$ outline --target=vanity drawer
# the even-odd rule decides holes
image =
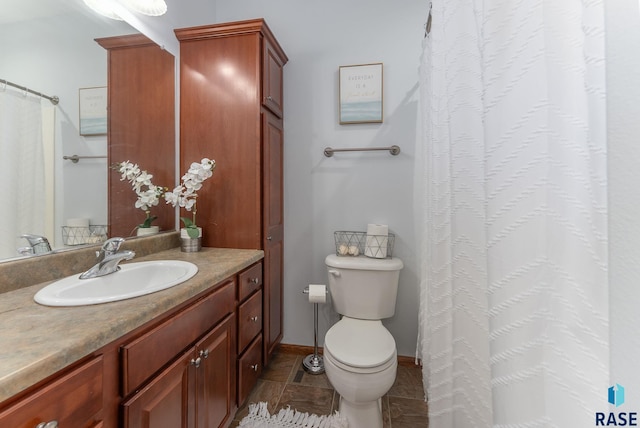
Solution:
[[[262,329],[262,290],[261,289],[245,302],[239,306],[238,313],[238,355],[243,351]]]
[[[238,361],[238,406],[242,405],[255,385],[262,371],[262,335],[259,335],[251,344],[247,350]]]
[[[241,301],[243,300],[256,290],[261,287],[263,282],[262,277],[262,263],[258,263],[244,271],[238,275],[239,285],[239,289],[238,300]]]
[[[127,395],[174,358],[225,317],[234,311],[235,299],[235,279],[230,279],[211,294],[197,301],[177,314],[148,331],[136,339],[121,347],[122,360],[123,395]]]
[[[34,392],[11,406],[5,410],[0,411],[0,427],[23,428],[32,428],[43,422],[57,421],[60,427],[99,427],[102,422],[94,417],[102,410],[103,402],[103,356],[98,356],[39,388]]]

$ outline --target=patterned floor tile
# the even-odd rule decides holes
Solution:
[[[287,384],[277,405],[277,410],[288,407],[288,406],[301,412],[306,412],[318,415],[327,415],[331,413],[334,391],[330,389],[304,386],[292,384]]]
[[[391,425],[392,428],[428,428],[428,418],[427,403],[422,400],[411,399],[388,396]]]

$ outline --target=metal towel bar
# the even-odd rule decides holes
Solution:
[[[64,161],[65,160],[70,160],[74,163],[79,163],[77,162],[81,159],[90,159],[107,158],[107,156],[85,156],[73,155],[71,156],[63,156]]]
[[[389,151],[391,155],[398,155],[401,151],[399,146],[393,145],[389,147],[377,147],[355,148],[347,148],[335,149],[330,147],[324,148],[324,155],[327,157],[332,157],[335,152],[360,151]]]

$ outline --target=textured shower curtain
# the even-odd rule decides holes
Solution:
[[[20,234],[28,233],[37,234],[44,234],[45,204],[44,166],[42,136],[42,115],[39,97],[26,96],[20,92],[7,88],[0,91],[0,185],[2,198],[0,202],[0,258],[17,257],[17,246],[26,246],[27,242],[18,238]]]
[[[432,29],[425,39],[421,68],[421,99],[426,192],[418,356],[422,359],[431,428],[460,427],[594,427],[595,412],[608,411],[607,390],[609,385],[607,249],[606,148],[603,5],[601,0],[435,0],[431,1]]]

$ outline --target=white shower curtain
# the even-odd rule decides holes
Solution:
[[[432,29],[425,41],[421,69],[421,95],[426,194],[418,356],[422,359],[431,428],[452,427],[567,427],[594,426],[595,412],[607,409],[607,389],[609,385],[607,249],[606,148],[603,5],[601,0],[435,0],[431,1]]]
[[[6,88],[0,91],[0,184],[2,195],[0,206],[0,258],[16,257],[18,245],[26,246],[27,242],[18,238],[23,233],[44,234],[45,217],[44,168],[42,137],[42,117],[40,97],[26,96],[21,92]]]

